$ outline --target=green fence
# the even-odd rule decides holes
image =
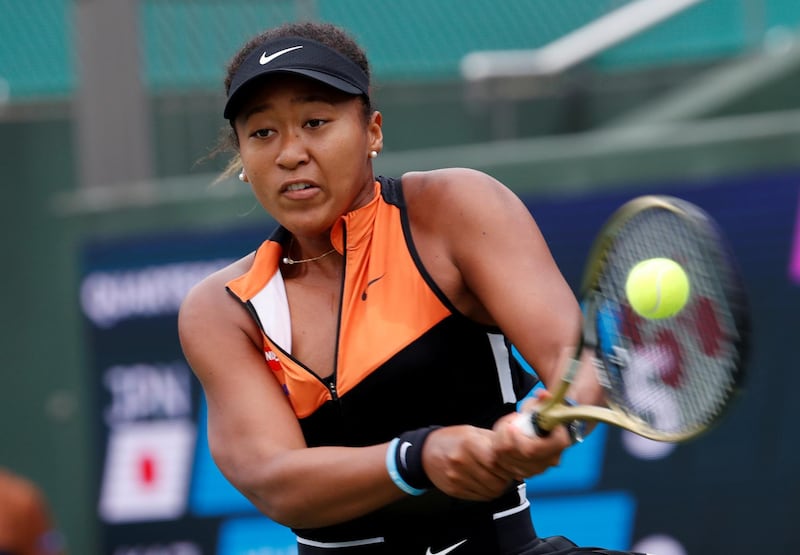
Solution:
[[[628,2],[623,0],[505,0],[497,3],[480,0],[412,0],[376,2],[369,0],[233,0],[229,1],[141,0],[139,26],[142,30],[143,78],[153,92],[184,90],[217,91],[225,62],[243,39],[269,26],[297,19],[312,18],[339,24],[351,30],[364,45],[372,59],[377,80],[385,83],[401,80],[443,80],[457,78],[460,58],[472,50],[537,48]],[[770,31],[780,27],[795,29],[800,23],[800,4],[793,0],[706,0],[676,17],[601,55],[595,65],[606,69],[671,64],[721,58],[745,51],[762,41]],[[12,99],[68,96],[75,90],[77,61],[74,57],[74,3],[67,0],[0,0],[0,77],[8,83]]]

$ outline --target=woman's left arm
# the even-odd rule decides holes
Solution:
[[[460,311],[477,321],[498,326],[533,368],[546,387],[555,384],[567,360],[573,353],[580,329],[582,316],[576,297],[558,267],[543,236],[530,211],[516,194],[493,178],[480,172],[462,169],[450,169],[416,175],[420,184],[412,194],[417,234],[421,241],[415,239],[424,261],[438,283]],[[556,430],[548,440],[527,438],[510,426],[510,417],[505,417],[495,426],[499,456],[510,460],[516,474],[531,475],[557,463],[561,452],[570,443],[565,430]],[[570,396],[583,403],[597,403],[603,398],[593,372],[581,372],[581,377],[570,392]]]
[[[574,344],[580,327],[581,315],[577,300],[553,259],[548,246],[531,213],[517,195],[493,178],[481,172],[463,169],[447,169],[421,174],[410,174],[412,183],[409,201],[415,242],[425,265],[448,297],[462,313],[477,321],[498,326],[536,371],[547,386],[557,378],[559,365],[565,351]]]

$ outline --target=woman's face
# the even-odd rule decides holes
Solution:
[[[294,233],[302,235],[325,234],[342,214],[366,204],[372,198],[374,178],[369,153],[382,148],[381,115],[375,111],[367,122],[360,97],[345,94],[313,80],[294,75],[275,75],[257,87],[243,106],[234,123],[247,180],[263,208],[280,223]]]

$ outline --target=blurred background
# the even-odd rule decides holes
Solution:
[[[293,554],[291,534],[257,514],[220,476],[207,453],[203,397],[181,354],[175,328],[176,309],[189,287],[204,275],[255,248],[274,225],[235,179],[213,183],[227,159],[210,156],[226,123],[221,117],[224,65],[242,42],[268,26],[310,18],[344,26],[363,44],[372,62],[375,102],[384,115],[385,148],[375,165],[384,176],[445,166],[469,166],[489,172],[518,193],[532,210],[570,284],[577,285],[592,236],[617,205],[641,193],[673,194],[697,203],[720,222],[742,267],[753,307],[753,345],[746,391],[725,420],[712,432],[684,446],[659,445],[604,427],[567,455],[563,465],[528,483],[534,516],[541,535],[565,534],[582,543],[667,554],[791,552],[800,488],[800,451],[790,410],[800,379],[792,349],[800,300],[800,230],[797,226],[800,153],[800,6],[798,0],[385,0],[0,0],[0,248],[3,255],[0,350],[0,464],[41,487],[71,555]],[[475,56],[472,52],[525,51]]]

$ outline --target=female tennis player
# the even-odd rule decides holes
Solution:
[[[224,475],[268,517],[294,529],[300,554],[468,554],[613,553],[599,548],[579,548],[563,537],[538,538],[531,520],[523,479],[555,465],[572,438],[562,425],[545,438],[529,438],[512,425],[516,403],[532,389],[535,379],[515,364],[508,347],[514,344],[545,384],[555,381],[580,329],[581,311],[528,210],[511,191],[487,175],[464,168],[410,173],[398,178],[374,177],[372,161],[383,149],[382,115],[371,106],[369,67],[363,50],[339,28],[317,23],[288,25],[267,31],[246,43],[229,64],[224,115],[229,122],[235,170],[279,227],[253,252],[201,282],[188,295],[180,311],[179,328],[183,349],[207,396],[209,442],[214,459]],[[587,372],[569,395],[583,403],[600,401],[600,389]]]

